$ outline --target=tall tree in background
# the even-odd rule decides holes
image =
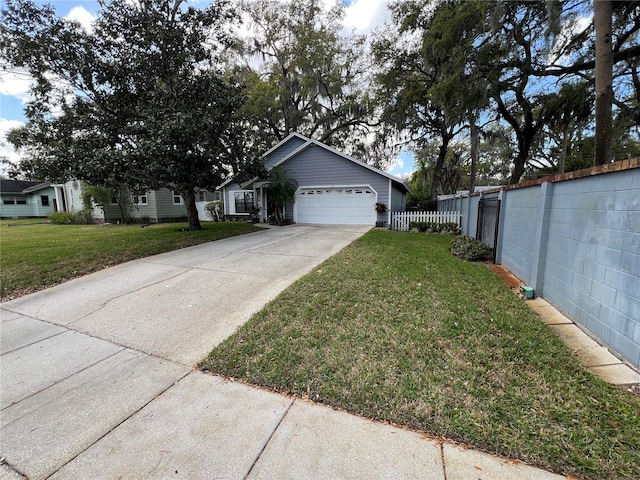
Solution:
[[[327,11],[320,0],[248,0],[241,3],[243,10],[249,17],[248,24],[252,37],[247,46],[249,100],[244,109],[259,133],[268,137],[271,144],[280,141],[293,132],[297,132],[351,153],[358,143],[363,141],[374,123],[373,116],[374,106],[367,92],[369,66],[366,61],[364,37],[343,35],[340,21],[345,11],[339,6]]]
[[[639,34],[640,30],[640,2],[636,0],[623,1],[601,0],[590,1],[580,0],[565,3],[555,0],[551,3],[563,6],[561,10],[592,8],[593,21],[581,31],[573,32],[568,45],[570,49],[555,49],[558,53],[546,68],[532,72],[539,77],[557,76],[564,77],[575,75],[595,81],[595,130],[596,134],[594,164],[602,164],[615,160],[612,143],[613,128],[612,119],[615,115],[614,106],[632,119],[636,127],[640,125],[640,118],[637,101],[640,82],[636,81],[638,61],[640,54]]]
[[[595,125],[596,138],[595,165],[602,165],[611,161],[611,137],[613,93],[613,63],[612,38],[612,9],[611,0],[595,0],[594,5],[595,49],[595,110],[596,114]]]
[[[469,51],[473,50],[477,30],[485,15],[482,2],[445,2],[437,3],[426,0],[405,0],[392,5],[393,24],[388,32],[382,32],[373,43],[373,53],[381,71],[376,78],[379,85],[378,97],[385,106],[384,118],[399,130],[407,132],[409,137],[408,141],[420,148],[437,139],[438,151],[432,169],[424,169],[432,172],[429,196],[434,201],[440,188],[443,169],[450,143],[465,127],[471,111],[475,117],[486,100],[481,80],[467,69]],[[391,30],[398,33],[392,35]]]
[[[51,6],[39,7],[29,0],[9,0],[3,13],[1,55],[10,65],[27,70],[36,81],[33,91],[34,99],[26,107],[27,125],[11,135],[15,146],[29,149],[30,158],[21,165],[27,173],[38,177],[59,180],[77,178],[112,188],[123,183],[135,191],[165,187],[180,192],[185,201],[190,230],[201,229],[195,204],[195,189],[216,187],[229,175],[238,156],[229,141],[228,132],[234,113],[243,102],[243,84],[224,71],[221,64],[221,54],[235,42],[228,25],[236,17],[226,1],[216,1],[202,11],[188,6],[184,0],[106,0],[93,27],[93,32],[86,32],[78,24],[58,18]]]
[[[557,173],[565,173],[566,159],[570,142],[577,130],[584,129],[587,123],[592,117],[593,91],[588,82],[581,82],[571,83],[567,82],[562,85],[557,93],[549,99],[550,116],[547,126],[549,131],[548,137],[558,143],[559,153],[557,161]]]
[[[549,103],[554,94],[546,93],[542,85],[532,74],[534,70],[543,68],[551,50],[551,44],[546,39],[549,27],[549,12],[543,2],[492,2],[487,21],[494,24],[489,37],[479,50],[477,67],[489,81],[490,95],[495,102],[497,115],[511,127],[516,141],[517,149],[516,154],[512,160],[513,166],[509,180],[510,184],[518,183],[524,174],[532,153],[532,149],[552,114]]]

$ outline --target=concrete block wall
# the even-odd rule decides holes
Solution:
[[[613,351],[640,368],[640,159],[632,159],[503,188],[499,193],[501,207],[496,262],[503,265],[535,290],[536,295],[543,297],[590,332]],[[439,210],[457,209],[462,212],[462,233],[475,237],[480,195],[439,202]]]
[[[519,278],[535,288],[534,271],[537,267],[539,259],[541,240],[536,233],[541,227],[544,203],[544,198],[541,186],[538,185],[528,188],[507,191],[503,192],[499,232],[500,248],[495,262],[503,265]]]
[[[640,367],[640,168],[573,180],[555,184],[549,228],[549,237],[542,295],[561,310],[635,365]]]
[[[480,196],[474,196],[470,197],[460,197],[447,199],[438,201],[438,211],[460,211],[462,216],[461,223],[461,230],[463,235],[467,235],[475,237],[477,227],[478,209]]]

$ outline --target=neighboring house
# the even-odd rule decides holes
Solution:
[[[187,216],[186,206],[180,193],[164,188],[149,191],[139,195],[133,195],[130,204],[126,206],[125,216],[137,219],[143,219],[153,223],[158,222],[181,219]],[[110,204],[105,206],[104,210],[94,206],[93,216],[97,221],[116,222],[121,219],[121,212],[115,197]],[[196,199],[200,220],[211,220],[205,216],[204,204],[220,199],[220,193],[201,190],[196,193]]]
[[[293,133],[265,153],[263,157],[267,172],[277,167],[287,170],[287,177],[297,184],[295,199],[286,207],[286,219],[299,223],[324,224],[356,224],[373,226],[378,222],[390,223],[391,211],[405,211],[408,189],[400,179],[340,152],[318,141],[307,138],[297,133]],[[221,185],[226,215],[249,215],[252,207],[260,208],[260,221],[266,222],[272,214],[266,192],[267,179],[255,179],[240,185],[230,180]],[[387,205],[387,212],[378,214],[375,209],[376,202]]]
[[[7,218],[46,217],[55,212],[66,212],[75,213],[83,210],[84,206],[82,199],[83,182],[76,180],[70,181],[63,184],[51,184],[50,182],[5,180],[1,180],[0,187],[1,198],[0,205],[0,217]],[[160,189],[133,196],[124,215],[131,218],[146,219],[151,222],[159,222],[165,220],[185,218],[187,214],[183,199],[179,193],[166,189]],[[117,222],[121,217],[121,212],[114,198],[110,205],[105,206],[104,210],[98,207],[92,208],[92,216],[96,222]],[[220,199],[220,192],[210,192],[201,189],[197,194],[197,204],[200,220],[210,220],[206,217],[204,206],[208,202]]]
[[[33,181],[7,180],[2,179],[0,182],[0,217],[5,218],[14,218],[45,217],[55,212],[62,211],[67,211],[67,204],[63,185],[55,185],[49,182]]]

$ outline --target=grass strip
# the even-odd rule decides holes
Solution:
[[[190,246],[256,231],[262,229],[248,224],[203,222],[203,230],[190,232],[187,224],[157,224],[142,228],[138,225],[63,225],[45,224],[31,220],[1,220],[0,225],[0,299],[4,301],[54,285],[58,283],[127,261]]]
[[[367,417],[397,423],[547,469],[584,478],[637,478],[640,461],[640,402],[636,396],[609,385],[585,370],[556,336],[485,265],[461,261],[447,252],[451,237],[410,234],[376,230],[365,235],[290,287],[211,353],[200,368],[285,393],[306,397]]]

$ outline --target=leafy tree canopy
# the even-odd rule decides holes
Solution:
[[[11,133],[9,139],[16,147],[27,149],[29,156],[20,167],[27,173],[44,179],[61,180],[77,178],[112,188],[125,184],[135,191],[165,187],[181,192],[186,202],[191,229],[200,229],[195,204],[195,188],[216,187],[235,169],[240,145],[229,136],[234,113],[243,105],[244,85],[235,74],[224,70],[221,61],[224,52],[237,42],[229,28],[237,15],[225,0],[220,0],[201,10],[186,5],[185,0],[103,0],[92,32],[85,31],[80,25],[58,18],[51,6],[38,7],[31,0],[8,0],[0,27],[2,35],[0,54],[14,67],[26,70],[34,78],[33,99],[26,108],[27,126]]]
[[[366,151],[367,135],[376,124],[374,103],[368,93],[371,65],[366,50],[365,37],[343,34],[341,22],[345,8],[338,5],[328,11],[320,0],[243,0],[240,5],[250,20],[246,23],[252,33],[244,51],[249,99],[243,110],[249,123],[255,127],[256,133],[262,136],[269,145],[283,139],[292,132],[298,132],[352,154],[360,151],[369,154],[386,154],[383,148]]]

